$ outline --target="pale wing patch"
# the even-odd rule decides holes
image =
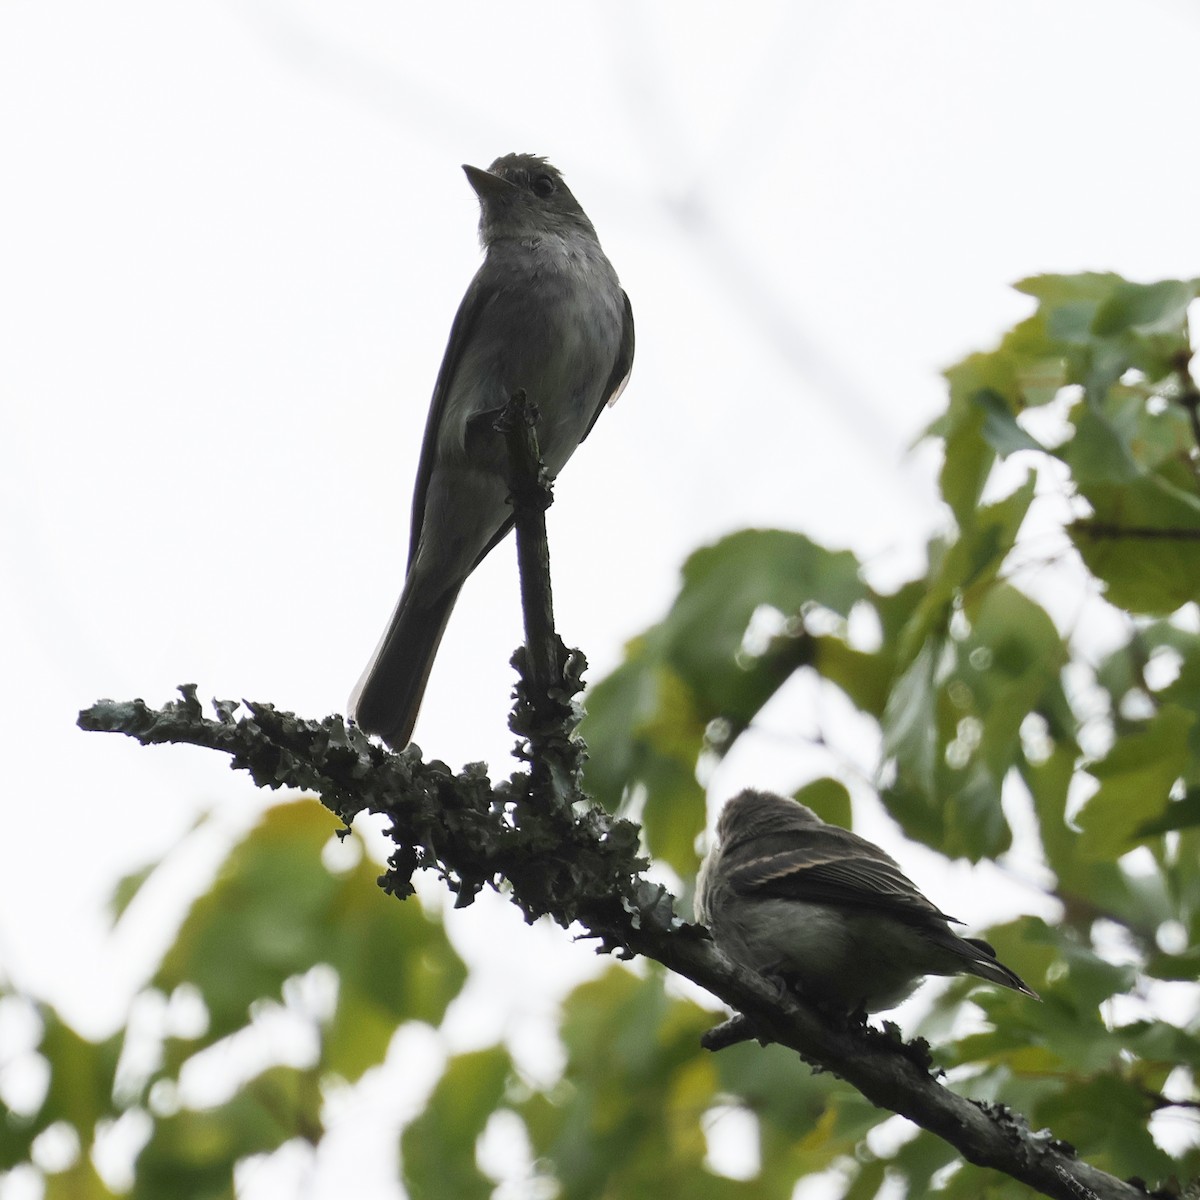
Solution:
[[[606,407],[612,408],[617,401],[625,389],[633,372],[629,371],[621,380],[614,389],[606,402]]]

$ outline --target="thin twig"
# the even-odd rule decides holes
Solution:
[[[526,672],[535,696],[549,697],[561,679],[561,643],[555,631],[548,545],[544,514],[553,502],[552,486],[546,476],[536,433],[538,413],[522,388],[513,394],[493,426],[506,438],[508,482],[515,523],[522,602],[526,633]]]
[[[506,441],[510,502],[513,508],[526,639],[512,660],[520,676],[510,726],[524,741],[517,753],[531,764],[532,779],[529,794],[543,811],[556,808],[565,815],[577,801],[586,799],[580,782],[586,749],[574,732],[582,713],[573,699],[583,688],[584,657],[580,651],[567,651],[555,628],[545,513],[554,497],[541,460],[536,431],[538,412],[520,389],[510,399],[494,425]]]
[[[1161,527],[1137,525],[1122,525],[1085,519],[1074,521],[1069,528],[1097,540],[1189,541],[1200,541],[1200,528],[1180,527]]]

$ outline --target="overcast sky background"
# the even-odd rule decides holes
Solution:
[[[5,834],[0,840],[0,968],[16,985],[52,1000],[88,1033],[109,1032],[147,961],[154,935],[112,944],[102,906],[115,879],[173,845],[203,810],[216,806],[227,829],[245,825],[265,800],[214,755],[77,731],[76,711],[99,697],[169,700],[176,683],[198,682],[201,695],[263,699],[312,717],[343,709],[402,583],[412,482],[429,396],[455,308],[478,262],[476,201],[458,166],[517,150],[549,155],[590,214],[633,302],[639,342],[632,383],[564,472],[549,521],[560,632],[589,655],[594,680],[618,662],[623,643],[663,612],[690,549],[747,524],[794,528],[867,557],[873,582],[894,583],[920,567],[926,537],[941,525],[930,453],[907,450],[941,403],[940,368],[995,339],[1031,306],[1008,286],[1028,273],[1112,269],[1140,280],[1200,273],[1197,60],[1200,8],[1189,0],[1025,0],[858,2],[634,3],[460,3],[6,0],[0,4],[0,522]],[[415,735],[428,754],[508,770],[509,653],[521,638],[513,549],[506,543],[476,572],[453,617]],[[713,783],[714,801],[749,783],[790,787],[814,772],[787,733],[813,717],[783,713],[769,753],[737,756]],[[987,901],[965,870],[926,888],[948,910],[984,921]],[[525,970],[582,950],[522,928],[517,949]],[[506,916],[475,909],[459,936],[486,954]],[[481,1041],[510,1018],[481,1014]]]

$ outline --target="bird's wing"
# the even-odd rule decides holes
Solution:
[[[470,284],[456,313],[435,385],[428,415],[414,489],[408,564],[410,569],[418,546],[423,522],[428,485],[436,458],[438,435],[443,413],[463,352],[483,314],[495,301],[498,292],[481,284],[482,266]]]
[[[616,359],[602,394],[602,398],[595,411],[581,441],[585,439],[591,431],[604,408],[615,404],[626,385],[631,373],[635,348],[634,322],[631,304],[627,294],[622,290],[624,305],[624,317],[620,342]]]
[[[795,837],[774,836],[761,839],[761,847],[747,846],[748,860],[732,872],[729,882],[738,893],[757,898],[778,898],[884,910],[901,919],[929,919],[954,921],[924,897],[888,855],[875,845],[843,829],[827,827],[809,828]]]

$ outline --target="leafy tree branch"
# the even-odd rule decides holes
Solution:
[[[214,716],[205,715],[193,684],[181,688],[182,699],[156,709],[141,702],[100,702],[79,715],[84,729],[125,733],[143,744],[186,743],[224,752],[260,786],[314,791],[347,828],[362,811],[383,815],[394,847],[380,885],[399,898],[412,894],[415,870],[434,870],[466,906],[484,886],[506,885],[527,920],[550,916],[564,927],[579,925],[607,952],[650,957],[707,989],[742,1015],[710,1034],[705,1043],[714,1050],[747,1036],[788,1046],[814,1067],[841,1076],[875,1105],[901,1114],[950,1143],[967,1161],[1003,1172],[1050,1197],[1133,1200],[1147,1191],[1079,1160],[1072,1147],[1044,1130],[1033,1133],[1026,1119],[1008,1107],[965,1099],[940,1082],[924,1042],[904,1044],[892,1025],[883,1031],[839,1025],[763,980],[734,969],[699,928],[678,918],[673,896],[644,878],[638,827],[591,804],[579,781],[584,748],[575,731],[582,655],[564,651],[553,627],[544,521],[545,491],[539,477],[532,423],[519,398],[504,422],[515,465],[514,497],[528,642],[514,659],[522,675],[512,722],[531,768],[494,784],[479,764],[456,774],[439,762],[425,762],[416,746],[396,755],[374,744],[337,717],[311,722],[260,703],[213,702]]]
[[[83,729],[125,733],[143,744],[192,744],[226,753],[261,786],[312,791],[347,825],[362,811],[386,816],[395,849],[380,886],[399,897],[410,894],[415,869],[435,870],[466,905],[484,885],[510,884],[512,899],[530,921],[546,914],[565,927],[578,923],[610,953],[648,956],[701,985],[746,1017],[755,1037],[791,1047],[810,1063],[845,1078],[875,1104],[901,1114],[946,1139],[970,1162],[1000,1170],[1049,1196],[1070,1200],[1083,1196],[1132,1200],[1147,1192],[1078,1161],[1071,1148],[1044,1131],[1033,1133],[1019,1113],[959,1097],[935,1078],[926,1047],[902,1044],[894,1031],[836,1027],[819,1014],[760,979],[736,970],[697,927],[680,922],[668,893],[643,878],[637,828],[590,805],[583,811],[530,809],[517,824],[508,813],[528,797],[531,776],[520,773],[494,786],[480,767],[453,774],[441,763],[425,763],[413,747],[398,756],[372,743],[334,716],[315,723],[255,702],[239,717],[232,702],[215,702],[216,717],[206,716],[191,685],[182,688],[183,699],[156,709],[141,702],[100,702],[79,715]]]

